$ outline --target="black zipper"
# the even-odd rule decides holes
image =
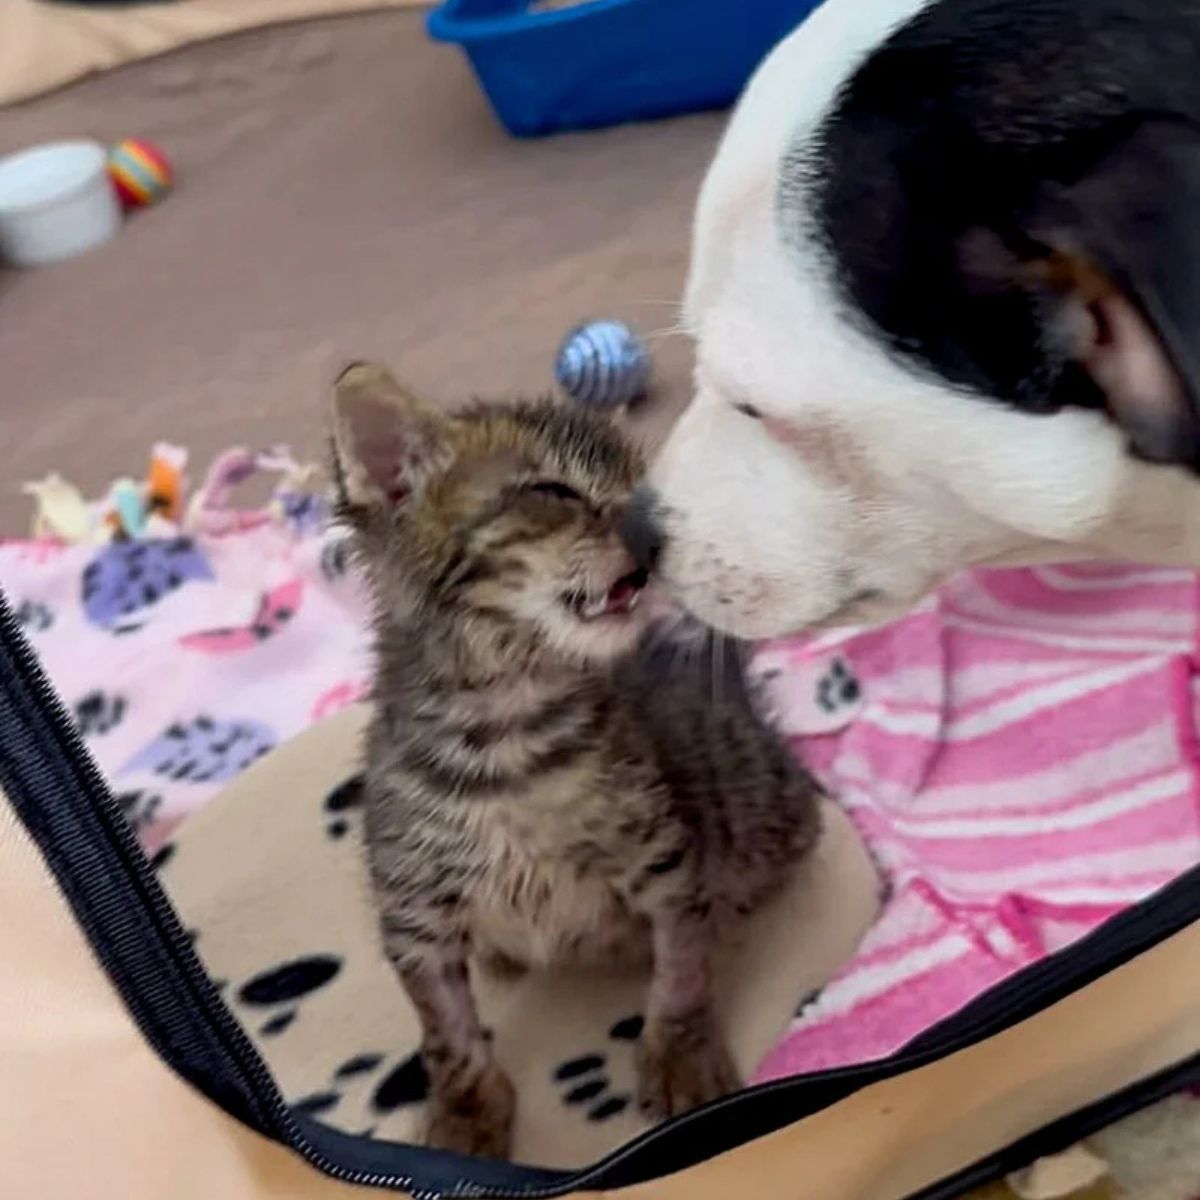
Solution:
[[[1200,1054],[1177,1066],[1171,1068],[1103,1100],[1058,1120],[1012,1143],[998,1152],[954,1175],[922,1190],[907,1200],[957,1200],[967,1192],[1029,1165],[1040,1157],[1060,1152],[1150,1105],[1200,1081]]]
[[[293,1150],[321,1172],[349,1184],[406,1191],[417,1200],[454,1196],[496,1200],[544,1200],[582,1189],[623,1187],[674,1172],[803,1119],[875,1083],[949,1055],[1022,1021],[1128,961],[1200,918],[1200,867],[1072,947],[1013,976],[885,1060],[756,1086],[651,1130],[588,1168],[568,1172],[477,1161],[426,1149],[356,1138],[291,1112],[265,1064],[211,983],[164,891],[64,708],[53,691],[6,601],[0,595],[0,783],[39,847],[91,944],[148,1041],[174,1070],[240,1120]],[[1156,1099],[1152,1081],[1085,1111],[1089,1118]],[[951,1193],[925,1191],[918,1200]]]
[[[1073,946],[1011,976],[892,1055],[876,1062],[766,1083],[725,1098],[649,1132],[580,1174],[575,1186],[621,1187],[645,1180],[643,1170],[626,1171],[627,1160],[653,1147],[657,1174],[668,1174],[698,1162],[693,1147],[703,1144],[706,1158],[797,1122],[873,1084],[926,1065],[986,1039],[1046,1009],[1200,919],[1200,868],[1195,868],[1147,900],[1117,916]]]
[[[322,1154],[309,1140],[283,1098],[265,1064],[213,986],[149,862],[62,703],[50,685],[5,597],[0,593],[0,692],[6,702],[0,709],[0,778],[18,813],[40,847],[102,963],[110,973],[120,948],[100,946],[92,937],[102,919],[92,898],[118,878],[131,888],[184,987],[171,998],[189,1006],[199,1040],[211,1041],[218,1050],[220,1066],[232,1074],[233,1087],[207,1093],[242,1122],[295,1149],[320,1170],[345,1182],[407,1190],[420,1200],[411,1175],[348,1171]],[[43,839],[48,830],[33,803],[65,785],[68,793],[83,797],[95,814],[94,830],[102,837],[117,876],[103,876],[89,882],[64,876],[62,858]],[[116,977],[115,981],[142,1031],[173,1068],[179,1068],[162,1046],[164,1032],[158,1022],[146,1019],[131,981]],[[31,771],[18,764],[13,750],[41,750],[39,770]],[[235,1093],[245,1104],[230,1102]]]

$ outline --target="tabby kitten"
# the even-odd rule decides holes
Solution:
[[[334,388],[333,443],[342,517],[351,524],[377,607],[375,709],[365,746],[366,847],[386,951],[420,1016],[430,1088],[429,1144],[494,1157],[508,1154],[514,1110],[514,1088],[497,1064],[473,1002],[466,963],[472,953],[523,967],[575,961],[651,959],[652,975],[638,1055],[639,1101],[648,1115],[669,1117],[740,1086],[713,1009],[709,958],[715,924],[726,914],[750,912],[771,894],[818,834],[817,788],[755,714],[739,665],[727,654],[720,680],[695,667],[696,658],[651,649],[639,601],[647,581],[622,544],[616,528],[642,464],[611,426],[582,411],[545,403],[483,404],[451,417],[426,409],[379,366],[355,365]]]

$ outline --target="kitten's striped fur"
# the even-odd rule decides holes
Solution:
[[[651,957],[654,966],[639,1057],[640,1099],[647,1112],[666,1117],[727,1091],[738,1082],[712,1011],[708,961],[714,923],[726,912],[748,912],[768,896],[817,836],[816,787],[756,716],[734,652],[725,654],[718,673],[706,657],[652,649],[634,601],[643,582],[616,531],[642,463],[610,425],[591,415],[551,404],[481,405],[450,418],[425,410],[381,368],[356,365],[338,381],[332,421],[342,516],[352,524],[377,607],[375,713],[365,749],[366,843],[385,947],[421,1017],[431,1089],[430,1144],[498,1157],[508,1151],[514,1102],[512,1088],[496,1064],[472,1002],[466,964],[470,952],[524,967],[582,959]]]

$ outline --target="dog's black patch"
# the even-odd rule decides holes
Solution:
[[[785,238],[799,232],[800,206],[813,211],[852,313],[865,317],[897,355],[961,388],[1037,413],[1103,405],[1106,399],[1081,365],[1061,323],[1063,294],[1027,271],[1056,251],[1078,254],[1115,282],[1153,320],[1185,382],[1199,389],[1200,331],[1190,310],[1200,273],[1200,234],[1188,234],[1200,194],[1200,126],[1200,3],[1115,0],[938,0],[892,34],[849,78],[815,142],[795,145],[785,165],[778,208]],[[1191,414],[1163,457],[1194,459],[1198,427]]]

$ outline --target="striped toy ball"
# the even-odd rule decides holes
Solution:
[[[645,345],[626,324],[614,320],[597,320],[583,324],[568,334],[559,351],[555,369],[556,379],[565,392],[581,404],[604,408],[620,407],[644,396],[648,388],[650,375],[650,357]]]
[[[107,163],[107,169],[125,209],[147,206],[160,200],[172,187],[173,175],[171,165],[161,150],[146,141],[135,139],[123,139],[110,148]]]

